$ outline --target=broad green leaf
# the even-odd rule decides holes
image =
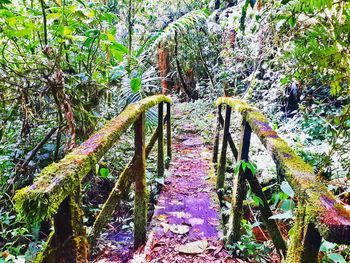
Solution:
[[[287,200],[283,200],[281,207],[282,210],[286,212],[290,210],[293,210],[295,208],[295,204],[293,200],[291,199],[285,199]]]
[[[99,172],[100,172],[100,177],[104,179],[107,179],[109,175],[109,170],[106,168],[101,168]]]
[[[252,198],[256,205],[260,205],[263,206],[264,204],[263,200],[259,197],[255,195],[252,195]]]
[[[292,198],[294,198],[295,193],[294,192],[294,191],[288,183],[289,182],[283,181],[280,187],[283,192]]]
[[[243,161],[241,161],[241,166],[243,171],[245,172],[247,166],[247,162]]]
[[[162,185],[164,185],[164,177],[156,177],[154,180],[158,183]]]
[[[336,263],[346,263],[346,261],[342,255],[337,253],[332,253],[328,255],[327,254],[327,258],[333,262]]]
[[[0,17],[4,18],[13,17],[15,16],[13,13],[6,9],[0,9]]]
[[[135,94],[139,92],[142,86],[142,82],[140,78],[136,77],[138,78],[135,78],[131,79],[130,84],[130,86],[132,90]]]
[[[50,20],[54,20],[61,17],[62,15],[62,13],[51,13],[47,15],[47,20],[49,21]]]
[[[71,38],[72,34],[73,34],[74,30],[73,28],[69,26],[65,26],[63,30],[63,36],[69,38]]]
[[[127,53],[130,51],[123,45],[119,43],[114,43],[111,45],[111,49],[121,52],[126,54]]]
[[[271,219],[278,219],[280,220],[285,219],[289,219],[293,218],[293,216],[292,211],[288,211],[288,212],[280,214],[274,215],[268,218]]]
[[[246,165],[247,163],[247,168],[250,170],[253,175],[255,175],[257,170],[257,168],[256,164],[255,164],[251,162],[247,162]]]
[[[335,248],[336,246],[336,244],[328,241],[324,240],[321,245],[320,247],[320,251],[325,252],[327,252]]]

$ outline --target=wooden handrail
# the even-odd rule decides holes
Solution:
[[[241,114],[243,118],[243,134],[246,129],[251,129],[258,137],[272,157],[277,167],[278,175],[283,175],[295,192],[298,199],[298,205],[295,226],[295,232],[288,250],[287,257],[287,262],[316,262],[319,248],[321,241],[321,236],[329,241],[342,244],[350,244],[350,213],[337,202],[333,194],[329,192],[322,182],[318,180],[313,171],[312,167],[305,163],[270,126],[268,121],[264,115],[256,108],[252,107],[246,103],[239,100],[227,97],[222,97],[217,100],[218,110],[225,104],[227,110],[231,111],[231,109]],[[239,234],[234,224],[241,222],[231,214],[228,235],[229,241],[237,241]],[[247,169],[245,174],[240,172],[242,177],[248,181],[252,187],[252,191],[258,196],[262,194],[253,175]],[[225,159],[220,161],[218,172],[218,180],[221,186],[224,179],[224,174],[219,167],[226,163],[226,148],[222,147],[221,157]],[[233,191],[241,191],[245,188],[239,185],[240,175],[237,176]],[[250,139],[241,139],[240,149],[245,147],[249,149]],[[240,196],[235,192],[233,195],[233,203],[232,207],[244,197]],[[214,149],[218,150],[219,139],[216,133]],[[282,250],[283,244],[278,242],[279,236],[273,243],[278,243]],[[270,209],[266,203],[261,209]],[[269,211],[262,211],[262,214],[269,215]],[[229,138],[228,134],[224,135],[224,140]],[[227,142],[223,142],[223,146],[227,145]],[[235,213],[239,213],[236,206]],[[230,122],[227,118],[225,124]],[[221,130],[217,128],[217,133]],[[248,154],[244,157],[248,159]],[[217,151],[214,156],[218,155]]]
[[[14,199],[17,212],[29,222],[39,222],[46,219],[54,218],[54,231],[50,236],[43,252],[38,254],[37,262],[87,262],[89,242],[83,224],[80,189],[82,180],[97,163],[127,130],[131,125],[135,123],[135,154],[132,161],[121,175],[110,196],[114,193],[118,195],[123,186],[130,186],[131,182],[135,182],[135,211],[134,215],[135,235],[134,244],[135,248],[139,247],[145,240],[147,220],[146,216],[148,203],[147,196],[145,169],[146,165],[145,160],[158,138],[158,149],[163,147],[163,122],[166,122],[168,134],[170,130],[170,109],[171,99],[163,95],[156,95],[144,99],[136,103],[128,105],[125,110],[59,162],[50,165],[44,169],[32,185],[17,191]],[[159,106],[158,124],[160,124],[147,147],[145,146],[144,131],[145,111],[157,105]],[[97,235],[107,221],[105,217],[98,225],[94,232],[93,238]],[[164,156],[159,156],[158,169],[162,175],[164,171]],[[171,141],[171,135],[167,134],[167,141],[168,157],[170,157]],[[163,120],[163,110],[164,102],[167,106],[167,116]],[[107,203],[108,208],[115,208],[116,204],[112,202]],[[161,155],[164,151],[158,150]],[[90,242],[93,240],[90,235]]]

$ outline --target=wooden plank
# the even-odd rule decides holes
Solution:
[[[61,204],[57,213],[54,217],[54,231],[50,236],[44,250],[37,255],[35,262],[88,262],[89,248],[83,223],[83,213],[80,206],[80,201],[79,190],[75,196],[76,197],[71,196],[66,198]]]

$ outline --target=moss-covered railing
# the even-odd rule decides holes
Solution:
[[[250,183],[251,191],[263,201],[259,206],[262,218],[276,248],[285,261],[292,263],[303,262],[308,263],[317,262],[317,259],[322,237],[331,242],[350,245],[350,214],[335,198],[333,194],[329,192],[325,186],[315,175],[312,168],[303,161],[269,125],[268,121],[260,111],[239,100],[222,96],[217,102],[218,109],[217,126],[214,143],[213,162],[217,163],[217,188],[220,198],[225,184],[226,154],[229,145],[233,154],[238,162],[242,160],[248,161],[251,133],[255,133],[271,155],[276,165],[279,179],[285,178],[296,193],[297,203],[297,209],[294,230],[288,249],[286,244],[275,221],[269,218],[273,215],[262,189],[255,175],[248,169],[240,169],[234,180],[230,217],[228,221],[227,244],[231,244],[240,240],[240,227],[243,208],[243,202],[247,193],[246,182]],[[232,109],[241,114],[243,120],[239,151],[234,144],[230,132],[230,122]],[[219,155],[220,128],[224,129],[221,151]],[[221,111],[226,104],[226,111],[224,120]]]
[[[163,94],[149,97],[129,106],[120,114],[59,162],[51,164],[43,170],[32,185],[18,191],[14,198],[17,211],[29,222],[38,222],[53,218],[53,230],[43,250],[37,257],[35,262],[87,262],[89,255],[89,246],[93,244],[113,212],[119,200],[129,188],[132,182],[135,186],[134,213],[134,247],[137,248],[144,243],[146,236],[148,197],[147,193],[145,172],[146,166],[146,159],[156,142],[158,141],[158,177],[164,176],[164,138],[163,133],[164,123],[166,123],[167,156],[171,159],[171,136],[170,109],[171,99]],[[95,169],[96,164],[127,130],[134,123],[135,137],[135,153],[131,161],[120,175],[114,188],[95,221],[90,235],[87,237],[83,221],[83,213],[81,207],[81,183],[83,179],[91,170]],[[150,139],[146,147],[144,130],[145,122],[145,111],[158,105],[158,127]],[[163,112],[164,104],[166,104],[166,117]]]

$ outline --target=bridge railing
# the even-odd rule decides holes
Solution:
[[[166,122],[167,157],[171,158],[171,113],[170,109],[171,99],[163,94],[146,98],[134,104],[131,104],[120,114],[59,162],[51,164],[42,171],[33,184],[18,191],[14,197],[16,210],[29,222],[39,222],[46,220],[53,219],[53,226],[54,230],[50,235],[43,251],[39,253],[36,262],[87,262],[89,255],[89,247],[93,244],[113,212],[119,200],[130,188],[132,182],[135,186],[134,209],[134,247],[137,248],[144,243],[146,236],[148,197],[145,172],[146,166],[146,159],[156,142],[158,142],[158,158],[157,165],[159,178],[164,176],[164,138],[163,127]],[[91,234],[87,236],[83,222],[83,213],[81,207],[81,183],[85,176],[94,169],[97,163],[128,129],[134,123],[135,151],[132,159],[120,176],[94,223]],[[158,126],[146,146],[144,129],[145,123],[145,112],[149,109],[158,105]],[[166,104],[166,116],[164,117],[164,104]]]
[[[296,193],[297,205],[294,229],[294,233],[287,249],[286,242],[282,236],[276,222],[270,218],[273,214],[256,176],[248,169],[243,170],[241,166],[238,174],[234,179],[230,217],[228,221],[227,244],[231,244],[240,240],[240,227],[243,208],[243,202],[247,194],[247,181],[253,193],[262,200],[259,205],[263,222],[277,250],[282,257],[286,258],[286,262],[316,262],[322,238],[334,243],[350,245],[350,214],[336,199],[333,194],[328,191],[326,187],[315,175],[311,166],[305,163],[269,125],[268,121],[259,110],[239,100],[222,96],[217,102],[218,109],[217,126],[214,143],[213,161],[217,164],[217,187],[219,198],[222,198],[222,190],[225,186],[226,154],[229,145],[237,162],[249,160],[249,153],[251,134],[255,133],[272,157],[276,165],[278,177],[281,181],[285,178]],[[230,133],[230,122],[232,109],[241,114],[243,121],[239,149],[237,150]],[[220,131],[224,128],[221,150],[219,154]],[[223,106],[226,106],[225,119],[222,115]]]

